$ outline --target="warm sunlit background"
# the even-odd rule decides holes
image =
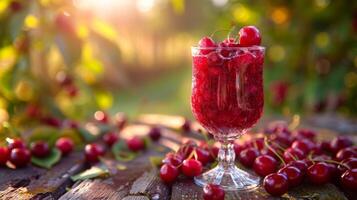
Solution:
[[[189,101],[191,82],[191,67],[190,46],[195,45],[201,37],[208,35],[217,30],[229,29],[236,24],[235,34],[242,25],[255,25],[260,29],[263,39],[263,45],[267,47],[265,63],[265,114],[285,114],[337,113],[349,116],[356,116],[357,104],[357,1],[307,0],[277,1],[273,0],[103,0],[0,0],[0,122],[12,117],[17,118],[40,107],[50,115],[79,119],[87,117],[99,109],[107,110],[112,113],[121,111],[133,116],[143,113],[156,113],[179,114],[191,118]],[[228,33],[223,31],[215,35],[215,40],[222,40]]]

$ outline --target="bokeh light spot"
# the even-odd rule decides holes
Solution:
[[[278,62],[284,59],[286,54],[285,50],[282,46],[278,45],[275,45],[271,47],[268,51],[268,55],[271,61],[276,62]]]
[[[218,6],[216,7],[221,7],[225,6],[228,2],[228,0],[212,0],[213,5]]]
[[[144,12],[143,13],[151,11],[155,4],[155,0],[137,0],[136,6],[137,4],[137,8],[140,12]]]
[[[25,19],[25,26],[29,28],[34,28],[38,27],[38,19],[33,15],[28,15]]]
[[[318,8],[323,9],[327,7],[330,3],[330,1],[328,0],[315,0],[315,4]]]
[[[233,12],[233,16],[237,22],[242,23],[254,23],[256,19],[255,13],[247,7],[241,4],[238,4],[234,7]]]
[[[0,108],[0,124],[3,124],[3,122],[7,121],[9,118],[8,112],[4,109]]]
[[[345,84],[348,88],[352,88],[356,86],[357,84],[357,73],[353,72],[348,73],[345,77]]]
[[[274,22],[274,23],[278,24],[282,24],[286,22],[287,22],[287,21],[289,17],[289,12],[287,8],[283,7],[279,7],[275,9],[274,9],[271,15],[271,17]]]
[[[330,38],[328,34],[325,32],[320,32],[322,33],[318,33],[315,37],[315,42],[316,46],[318,46],[320,48],[324,48],[328,46],[330,42]]]
[[[31,84],[27,81],[21,81],[16,85],[15,92],[16,96],[19,100],[26,101],[30,101],[34,96],[34,91]]]

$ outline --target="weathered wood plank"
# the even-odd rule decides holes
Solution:
[[[4,179],[0,179],[2,180],[0,195],[0,199],[37,199],[52,198],[56,199],[64,193],[66,189],[71,183],[69,179],[72,175],[84,169],[83,157],[82,153],[77,153],[73,153],[66,157],[59,163],[50,170],[41,169],[33,166],[28,166],[27,168],[14,170],[6,169],[1,169],[1,174],[7,172]],[[11,180],[11,176],[16,178]]]

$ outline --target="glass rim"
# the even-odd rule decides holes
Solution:
[[[252,45],[254,46],[242,47],[218,47],[220,46],[216,47],[207,47],[191,46],[192,51],[193,50],[214,50],[218,49],[229,50],[263,50],[264,52],[265,48],[264,46]]]

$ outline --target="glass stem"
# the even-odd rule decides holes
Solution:
[[[224,170],[228,170],[235,166],[235,157],[234,144],[234,140],[220,140],[221,144],[221,146],[218,155],[218,165],[224,169]]]

